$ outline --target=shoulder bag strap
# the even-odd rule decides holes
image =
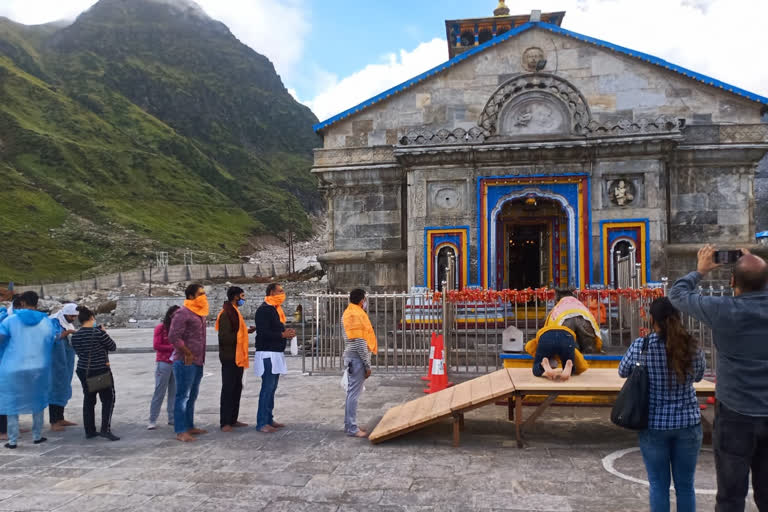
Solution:
[[[86,378],[87,380],[91,367],[92,356],[94,351],[94,343],[96,331],[96,329],[94,326],[94,330],[90,339],[91,343],[86,370]]]
[[[642,359],[642,364],[645,364],[647,361],[647,352],[649,344],[649,336],[645,336],[643,339],[643,342],[641,350],[640,358]]]

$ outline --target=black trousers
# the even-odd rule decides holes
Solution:
[[[750,468],[752,472],[752,483],[755,503],[760,511],[768,511],[768,417],[745,416],[728,408],[719,401],[716,408],[713,445],[717,478],[716,512],[744,511],[748,488]]]
[[[3,415],[0,415],[0,434],[7,434],[7,416]]]
[[[238,421],[241,395],[243,387],[242,382],[244,368],[236,366],[235,361],[221,361],[222,387],[220,401],[220,424],[222,427],[228,425],[233,426]]]
[[[86,435],[96,434],[95,417],[95,406],[98,398],[101,402],[102,406],[101,427],[101,432],[111,432],[111,419],[113,412],[115,400],[115,390],[114,386],[94,393],[88,391],[86,383],[86,370],[77,369],[76,373],[82,385],[84,398],[83,403],[83,419]],[[90,377],[111,371],[107,368],[106,371],[92,371],[87,375]]]
[[[52,425],[60,421],[64,421],[64,413],[65,409],[64,406],[57,405],[53,404],[49,404],[49,418]]]

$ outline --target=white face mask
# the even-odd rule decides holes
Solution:
[[[368,310],[368,303],[367,299],[366,299],[362,301],[360,306],[361,306],[362,309],[367,312]]]

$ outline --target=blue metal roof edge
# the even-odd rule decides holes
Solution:
[[[537,27],[612,50],[647,62],[709,85],[763,104],[768,105],[768,98],[674,64],[657,57],[574,32],[552,24],[540,22],[528,22],[465,52],[423,73],[389,89],[357,105],[313,126],[313,130],[317,132],[339,121],[371,106],[419,83],[427,78],[443,71],[491,47],[501,43],[532,28]]]
[[[483,44],[473,48],[423,73],[389,89],[357,105],[313,126],[313,130],[317,132],[343,119],[406,89],[413,86],[429,77],[445,70],[488,48],[496,45],[535,26],[535,24],[528,22],[488,41]]]

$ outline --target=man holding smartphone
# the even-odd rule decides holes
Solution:
[[[711,327],[717,354],[717,400],[713,445],[718,485],[716,511],[721,512],[744,511],[751,469],[755,503],[759,510],[768,510],[768,289],[768,264],[761,258],[742,249],[742,255],[734,265],[731,281],[735,296],[702,296],[697,289],[703,276],[722,265],[715,261],[715,247],[708,245],[699,250],[697,270],[676,281],[669,291],[669,298],[675,307]]]

